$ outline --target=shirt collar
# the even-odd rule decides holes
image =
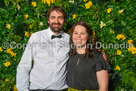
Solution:
[[[54,34],[52,30],[51,31],[50,27],[47,29],[49,37],[51,38],[52,35],[56,35],[57,34]],[[58,34],[58,35],[62,35],[63,38],[64,36],[63,37],[64,32],[63,31]]]

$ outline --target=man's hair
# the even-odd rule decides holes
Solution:
[[[49,20],[50,13],[55,10],[61,12],[63,14],[65,22],[67,17],[65,10],[60,6],[53,6],[52,8],[51,6],[47,12],[47,20]]]

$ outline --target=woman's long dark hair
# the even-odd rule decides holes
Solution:
[[[70,40],[70,46],[74,44],[72,38],[73,33],[76,26],[79,25],[85,27],[86,31],[88,35],[88,38],[86,43],[85,56],[84,55],[85,60],[89,59],[87,58],[94,55],[93,54],[97,51],[96,49],[96,45],[94,44],[96,44],[95,40],[96,42],[94,35],[93,36],[93,31],[89,25],[88,23],[87,25],[87,23],[83,21],[78,21],[80,22],[75,23],[71,29]],[[78,53],[76,52],[76,48],[74,47],[75,48],[70,47],[70,54],[69,52],[70,56],[76,55],[74,54]]]

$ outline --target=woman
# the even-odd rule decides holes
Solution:
[[[108,70],[110,70],[111,69],[109,63],[105,60],[104,59],[102,53],[98,52],[96,48],[95,42],[95,38],[94,38],[92,29],[90,27],[86,22],[81,21],[77,23],[72,27],[72,30],[70,40],[70,45],[73,45],[74,43],[74,46],[71,46],[70,51],[70,57],[68,63],[68,79],[67,77],[68,83],[68,87],[69,85],[68,91],[104,91],[108,91]]]

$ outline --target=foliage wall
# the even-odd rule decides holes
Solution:
[[[17,91],[15,82],[16,68],[19,62],[27,42],[32,33],[39,31],[48,27],[46,17],[46,13],[50,6],[59,5],[63,7],[67,13],[68,17],[64,29],[64,31],[69,33],[71,28],[74,23],[80,20],[86,21],[91,26],[98,41],[102,43],[101,45],[102,50],[106,53],[108,59],[113,69],[109,76],[110,78],[110,91],[136,91],[136,34],[136,0],[1,0],[0,3],[0,91]]]

